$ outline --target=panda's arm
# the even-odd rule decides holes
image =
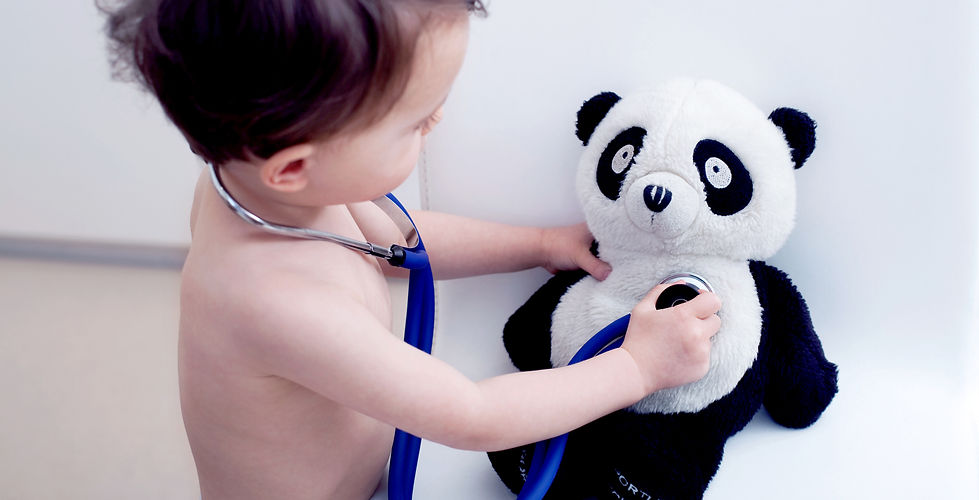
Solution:
[[[815,422],[826,408],[837,392],[837,367],[826,359],[820,342],[814,330],[805,300],[785,273],[762,262],[750,262],[750,269],[755,281],[762,310],[762,328],[767,340],[768,373],[764,401],[765,406],[772,418],[781,425],[792,428],[804,428]]]
[[[550,360],[551,326],[552,314],[562,297],[569,288],[588,275],[583,270],[558,272],[539,289],[519,308],[510,317],[504,327],[503,336],[504,344],[514,365],[521,371],[527,371],[552,368]]]

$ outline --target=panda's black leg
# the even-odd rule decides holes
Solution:
[[[524,486],[534,456],[535,444],[524,446],[496,452],[489,452],[488,456],[494,469],[508,488],[517,495]],[[591,471],[581,471],[574,462],[567,460],[562,460],[561,465],[553,482],[545,495],[545,500],[570,500],[587,498],[595,495],[585,494],[587,490],[582,488],[582,480]]]
[[[504,345],[514,365],[522,371],[545,369],[550,368],[551,317],[561,298],[569,288],[587,275],[584,271],[566,271],[557,273],[530,297],[509,319],[504,327],[503,336]],[[492,466],[508,488],[517,493],[523,485],[533,457],[534,444],[511,449],[488,453]]]
[[[565,462],[576,469],[580,491],[585,491],[602,500],[635,499],[668,499],[672,500],[701,499],[721,461],[726,435],[717,433],[709,419],[697,414],[651,414],[641,415],[621,410],[571,433],[577,440],[570,442],[565,457]],[[590,486],[584,486],[585,482],[581,478],[586,478]]]
[[[513,313],[504,326],[503,337],[504,344],[514,365],[522,371],[527,371],[551,368],[550,356],[551,330],[551,318],[553,312],[568,289],[587,275],[584,271],[564,271],[556,274],[539,289],[519,308]]]
[[[503,482],[505,486],[515,493],[519,492],[526,480],[527,474],[530,468],[534,450],[534,445],[528,445],[520,447],[488,453],[488,457],[494,469]]]
[[[805,428],[816,421],[837,393],[837,367],[826,359],[820,341],[815,332],[805,300],[785,273],[762,262],[751,262],[750,266],[763,310],[763,331],[767,335],[768,351],[768,372],[764,403],[772,419],[781,425],[792,428]]]

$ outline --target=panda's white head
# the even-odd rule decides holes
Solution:
[[[743,259],[768,259],[781,247],[794,225],[796,191],[793,170],[800,167],[814,150],[815,124],[804,112],[782,107],[767,115],[734,90],[712,81],[677,80],[653,89],[621,97],[609,91],[587,100],[578,112],[577,136],[586,147],[579,164],[577,190],[590,229],[603,250],[613,248],[631,252],[712,255]]]

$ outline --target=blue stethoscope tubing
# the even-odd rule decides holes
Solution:
[[[247,210],[228,192],[221,180],[217,164],[209,164],[210,178],[217,193],[230,209],[245,221],[266,231],[291,237],[334,242],[347,248],[388,260],[391,265],[409,269],[409,289],[404,341],[426,353],[431,354],[433,336],[435,307],[434,278],[426,250],[416,226],[405,208],[395,196],[389,193],[385,197],[403,213],[410,223],[415,235],[406,234],[406,240],[413,241],[417,235],[417,244],[409,248],[393,245],[389,248],[314,229],[283,225],[268,221]],[[397,428],[393,442],[389,478],[388,498],[392,500],[411,500],[421,439]],[[537,444],[527,479],[518,500],[543,498],[550,486],[560,465],[567,440],[567,434]],[[569,364],[573,364],[594,356],[604,351],[621,345],[629,318],[627,314],[609,325],[594,336],[576,353]],[[403,230],[407,230],[407,226],[399,226]]]
[[[426,353],[431,353],[433,339],[435,306],[434,287],[434,277],[424,245],[419,233],[417,246],[405,250],[405,259],[399,266],[410,270],[404,341]],[[392,449],[388,486],[388,500],[411,500],[421,442],[420,438],[396,428]],[[538,442],[535,446],[532,462],[523,488],[517,500],[538,500],[544,497],[557,474],[568,439],[568,433],[549,440]],[[630,318],[629,313],[609,324],[585,343],[572,358],[568,365],[577,363],[611,349],[621,346]],[[391,193],[387,197],[411,219],[407,211]]]
[[[405,208],[392,193],[384,196],[408,218],[418,242],[410,248],[394,245],[389,248],[327,232],[269,222],[246,209],[226,189],[219,174],[217,165],[212,163],[209,167],[211,181],[218,195],[231,210],[245,221],[266,231],[291,237],[333,242],[350,249],[387,260],[392,266],[409,269],[409,289],[404,341],[426,353],[431,354],[435,315],[434,279],[427,253],[416,226]],[[420,439],[399,429],[395,432],[389,477],[389,498],[394,500],[411,499],[417,461],[420,449]],[[406,240],[414,240],[407,233]],[[409,228],[398,225],[403,231]]]
[[[399,266],[410,270],[404,341],[426,353],[431,353],[434,327],[435,307],[434,278],[423,242],[419,234],[418,243],[414,248],[406,249],[404,262]],[[411,500],[421,441],[418,437],[397,428],[395,434],[389,467],[388,496],[390,500]],[[407,216],[407,211],[392,194],[387,195]]]
[[[567,443],[568,437],[567,433],[545,441],[538,442],[535,446],[531,463],[525,483],[516,500],[539,500],[545,496],[553,481],[560,466]],[[570,360],[569,365],[577,363],[622,345],[631,315],[627,314],[614,321],[597,333],[582,346]]]

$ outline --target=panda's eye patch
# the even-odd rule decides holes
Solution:
[[[619,192],[629,170],[633,164],[640,151],[646,134],[645,130],[639,127],[632,127],[620,133],[607,145],[600,158],[596,174],[596,181],[602,193],[611,200],[619,199]]]
[[[693,154],[693,158],[704,186],[707,204],[714,214],[724,216],[735,214],[745,208],[751,200],[753,189],[753,185],[750,175],[738,156],[722,143],[712,139],[704,139],[697,144]]]

